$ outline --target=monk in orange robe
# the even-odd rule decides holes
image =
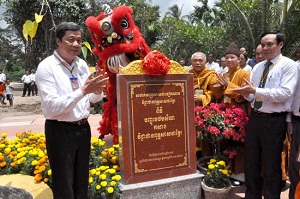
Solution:
[[[197,52],[192,55],[191,60],[191,64],[193,68],[189,70],[189,73],[193,73],[194,75],[194,87],[195,93],[194,97],[196,106],[206,106],[211,102],[221,98],[223,94],[222,92],[222,88],[218,82],[218,78],[217,74],[213,71],[206,68],[205,67],[206,59],[206,55],[201,52]]]

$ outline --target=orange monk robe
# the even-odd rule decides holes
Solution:
[[[188,72],[194,74],[194,89],[203,89],[203,94],[198,97],[202,100],[201,101],[200,104],[196,104],[196,105],[203,106],[207,106],[212,100],[221,98],[223,94],[222,88],[221,86],[217,87],[213,87],[218,83],[218,78],[216,73],[213,71],[206,68],[200,72],[197,72],[192,69]]]
[[[227,87],[224,92],[224,97],[222,102],[228,102],[236,107],[242,108],[247,114],[248,116],[249,114],[249,103],[242,95],[238,94],[232,92],[232,89],[238,88],[245,83],[243,80],[244,79],[250,81],[250,73],[242,69],[238,66],[234,72],[230,74],[229,75],[229,79],[230,81]]]

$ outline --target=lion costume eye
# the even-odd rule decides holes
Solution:
[[[129,24],[127,18],[123,18],[125,19],[122,19],[121,27],[124,29],[128,29],[129,28]]]

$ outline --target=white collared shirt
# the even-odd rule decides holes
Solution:
[[[30,75],[26,75],[26,74],[22,76],[22,79],[21,77],[22,82],[27,84],[31,83],[32,79]]]
[[[30,73],[31,79],[34,83],[36,81],[35,78],[36,80],[35,75],[35,73],[31,73],[31,75]]]
[[[54,55],[49,56],[40,63],[36,72],[36,81],[41,99],[41,105],[43,114],[46,119],[51,119],[61,121],[77,121],[84,118],[88,117],[90,113],[90,102],[94,103],[100,101],[103,97],[103,95],[97,95],[93,93],[84,96],[80,88],[83,86],[88,77],[90,73],[86,62],[78,57],[75,58],[71,66],[60,57],[55,50]],[[74,66],[72,73],[74,77],[78,78],[79,89],[73,91],[70,80],[72,77],[71,72],[65,67],[67,67],[71,70]],[[56,58],[57,57],[65,63],[63,64]]]
[[[251,70],[250,80],[256,88],[256,92],[255,95],[251,94],[246,98],[248,101],[252,101],[251,106],[253,107],[255,97],[259,97],[263,100],[262,107],[258,110],[265,113],[290,112],[293,99],[293,96],[298,79],[298,75],[297,64],[292,60],[280,54],[276,57],[270,61],[273,63],[270,68],[266,81],[264,88],[259,88],[259,85],[264,68],[264,66],[267,60],[261,62],[255,65],[252,71]]]
[[[216,73],[220,73],[222,70],[222,69],[219,65],[218,63],[214,62],[211,63],[207,62],[205,66],[207,67],[205,68],[215,71]]]

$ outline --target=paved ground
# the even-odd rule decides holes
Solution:
[[[14,92],[14,107],[4,106],[0,107],[0,134],[6,132],[9,138],[15,138],[16,133],[24,131],[32,131],[36,133],[44,132],[44,125],[45,119],[41,113],[40,108],[40,100],[39,96],[21,97],[22,93],[20,88],[23,85],[17,84],[18,89]],[[97,137],[100,136],[97,129],[99,126],[99,122],[101,119],[101,114],[91,114],[88,120],[91,126],[92,132],[92,136]],[[238,187],[233,187],[230,199],[237,199],[245,197],[245,188],[243,185]],[[288,199],[289,182],[281,193],[281,199]],[[112,143],[110,137],[106,137],[107,144],[109,147]]]

